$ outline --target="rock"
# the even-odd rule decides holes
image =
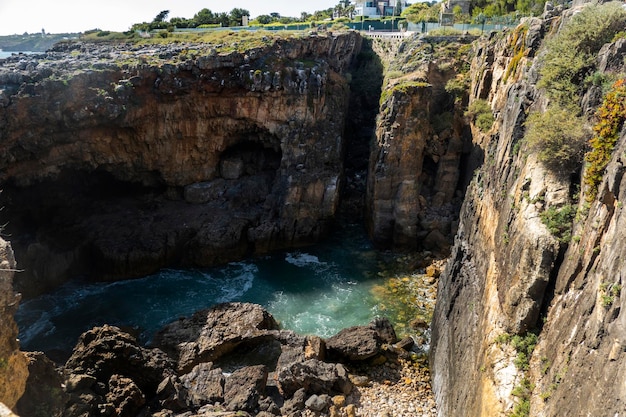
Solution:
[[[298,388],[292,395],[287,397],[281,410],[281,415],[287,416],[294,415],[298,415],[299,412],[305,408],[306,392],[304,388]]]
[[[74,374],[86,374],[95,377],[98,381],[108,383],[113,374],[129,378],[147,395],[154,395],[159,385],[166,377],[174,374],[174,364],[160,349],[148,349],[140,347],[134,337],[113,326],[106,325],[92,329],[82,334],[71,356],[65,365],[66,370]]]
[[[15,256],[9,243],[0,238],[0,366],[0,403],[4,403],[8,407],[13,408],[24,392],[28,374],[28,365],[26,357],[19,350],[19,345],[17,341],[18,329],[13,317],[18,307],[20,296],[13,291],[13,281],[16,268]]]
[[[76,391],[82,391],[90,388],[98,381],[94,376],[85,374],[70,374],[65,381],[66,392],[70,393]]]
[[[120,416],[135,416],[142,408],[146,403],[146,399],[140,388],[136,385],[134,381],[129,378],[123,377],[119,375],[112,375],[109,381],[109,391],[106,396],[106,401],[112,404],[115,410],[115,415]]]
[[[153,340],[153,344],[162,348],[173,356],[178,358],[178,367],[181,373],[189,372],[197,363],[214,361],[243,343],[251,343],[259,339],[266,338],[269,330],[278,330],[278,324],[271,315],[260,306],[247,303],[227,303],[215,306],[207,310],[197,312],[191,317],[178,320],[166,326],[157,333]]]
[[[225,379],[220,368],[212,369],[212,363],[200,363],[194,367],[191,371],[181,377],[181,381],[188,392],[189,404],[195,407],[199,407],[206,404],[224,401],[224,385]]]
[[[180,411],[186,408],[187,404],[187,399],[188,393],[187,389],[176,376],[168,376],[158,386],[156,394],[160,405],[163,407],[173,411]]]
[[[226,188],[226,182],[222,179],[218,179],[213,181],[196,183],[188,185],[184,187],[184,197],[185,201],[195,204],[199,204],[217,200],[223,198]]]
[[[267,383],[268,371],[264,365],[250,366],[242,368],[232,373],[226,380],[224,387],[224,399],[226,406],[229,410],[235,410],[254,411],[258,406],[258,402],[261,396],[265,395],[265,388]]]
[[[327,409],[331,401],[330,397],[326,394],[318,395],[320,396],[314,394],[308,398],[305,402],[305,406],[310,409],[317,412],[322,412]]]
[[[20,417],[15,414],[4,404],[0,402],[0,417]]]
[[[395,346],[400,349],[407,351],[408,351],[413,347],[415,343],[412,337],[407,336],[398,342]]]
[[[325,363],[315,359],[310,359],[300,363],[295,363],[288,367],[283,368],[278,371],[277,380],[278,387],[281,392],[286,398],[291,398],[300,388],[304,389],[307,394],[329,394],[340,393],[347,394],[352,390],[352,385],[348,378],[348,374],[345,368],[340,364]]]
[[[373,357],[380,353],[383,345],[384,344],[394,343],[397,339],[395,332],[388,319],[376,319],[367,326],[356,326],[341,330],[339,333],[333,336],[326,341],[329,356],[350,361],[362,361]]]
[[[29,376],[26,385],[26,390],[16,405],[15,409],[18,414],[23,416],[38,417],[46,417],[60,415],[64,408],[67,399],[67,395],[62,389],[63,380],[52,361],[46,357],[44,353],[40,352],[29,352],[25,354],[28,361],[28,368]]]

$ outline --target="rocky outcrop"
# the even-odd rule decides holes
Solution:
[[[524,143],[525,119],[531,110],[544,111],[549,98],[536,87],[541,40],[548,31],[564,19],[559,10],[548,8],[544,20],[535,18],[502,36],[477,44],[472,69],[471,100],[486,99],[495,116],[495,124],[486,132],[472,125],[474,148],[472,159],[481,165],[474,175],[462,207],[459,228],[448,264],[440,279],[432,330],[431,364],[434,390],[441,416],[471,415],[478,416],[530,415],[536,416],[585,415],[617,415],[623,411],[626,397],[622,386],[623,334],[620,323],[621,289],[621,264],[617,261],[623,252],[620,237],[624,134],[619,140],[597,198],[586,213],[584,198],[577,194],[581,173],[556,172],[547,168]],[[578,205],[571,241],[553,234],[546,225],[547,211]],[[605,47],[598,58],[598,68],[607,63],[620,61],[617,71],[623,71],[623,56],[615,57],[621,46],[614,44]],[[592,87],[581,96],[581,114],[591,115],[599,102],[596,90]]]
[[[26,358],[19,350],[19,344],[17,340],[18,330],[13,317],[21,297],[13,291],[13,278],[16,271],[16,264],[11,246],[7,242],[0,238],[0,402],[10,408],[14,407],[24,391],[28,373],[28,367]]]
[[[244,416],[299,415],[306,409],[327,414],[332,406],[337,413],[355,409],[355,404],[346,404],[346,397],[353,389],[352,379],[366,385],[369,377],[355,373],[367,360],[343,358],[341,363],[322,360],[327,356],[323,340],[313,336],[301,336],[289,331],[273,329],[275,322],[269,313],[257,305],[237,303],[219,305],[168,325],[152,343],[159,347],[149,348],[140,347],[133,336],[111,325],[95,328],[83,334],[64,368],[65,395],[68,399],[63,412],[64,416],[106,415],[119,416],[151,415],[170,416],[209,415],[213,416],[232,415]],[[380,319],[367,326],[374,334],[361,336],[359,342],[368,346],[383,339],[390,343],[395,340],[395,332],[387,320]],[[408,354],[390,346],[380,346],[373,354],[379,359]],[[175,363],[184,349],[192,367],[176,367]],[[332,337],[341,345],[342,333]],[[40,391],[51,386],[41,380]],[[170,352],[173,356],[169,359],[162,350]],[[207,349],[213,353],[207,357]]]
[[[456,97],[444,89],[447,82],[456,76],[462,79],[461,69],[465,58],[462,52],[456,55],[443,52],[452,47],[446,43],[433,45],[417,37],[405,40],[394,56],[387,74],[388,82],[384,87],[381,99],[380,112],[377,119],[376,138],[370,152],[366,203],[368,231],[373,241],[380,246],[404,249],[427,249],[446,254],[456,229],[456,218],[464,185],[461,180],[459,167],[470,137],[462,120],[462,103],[466,97]],[[469,44],[453,43],[461,51],[469,51]]]
[[[165,265],[211,265],[278,248],[314,242],[324,235],[336,211],[343,179],[344,123],[349,94],[348,82],[343,76],[360,47],[361,39],[357,33],[315,35],[301,38],[259,37],[259,47],[240,52],[221,52],[215,44],[174,44],[163,46],[64,44],[43,55],[11,57],[3,61],[0,76],[0,186],[17,256],[25,271],[15,285],[25,296],[33,296],[81,273],[100,280],[145,275]],[[238,48],[237,43],[218,46]]]

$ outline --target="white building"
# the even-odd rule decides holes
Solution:
[[[365,16],[371,18],[380,18],[386,16],[390,16],[394,15],[395,11],[398,2],[395,0],[387,0],[383,1],[355,1],[355,16]],[[408,7],[408,1],[402,0],[400,2],[402,9]]]

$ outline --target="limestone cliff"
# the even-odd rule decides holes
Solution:
[[[18,305],[20,298],[13,290],[13,278],[16,266],[14,256],[10,245],[0,238],[0,409],[3,404],[12,409],[24,392],[28,373],[26,357],[19,350],[19,344],[17,340],[18,330],[13,317]]]
[[[145,275],[165,265],[211,265],[278,248],[314,242],[324,235],[337,208],[343,178],[344,124],[350,88],[344,74],[360,48],[362,38],[352,32],[335,35],[323,34],[301,37],[263,37],[259,46],[241,49],[239,42],[226,39],[219,45],[176,43],[163,46],[64,44],[43,55],[9,58],[0,65],[0,184],[15,253],[24,270],[15,285],[26,297],[45,291],[73,276],[83,274],[96,279]]]
[[[470,103],[484,100],[495,117],[494,125],[487,127],[472,123],[473,159],[480,162],[463,203],[459,228],[447,267],[440,279],[437,304],[432,325],[433,336],[431,355],[433,385],[441,416],[549,416],[580,415],[607,416],[622,415],[626,402],[623,371],[624,351],[621,286],[623,245],[621,206],[624,145],[625,135],[621,135],[596,198],[588,208],[578,191],[582,175],[581,170],[552,170],[525,139],[528,113],[545,111],[552,99],[538,85],[542,39],[555,35],[579,10],[565,11],[548,9],[542,19],[532,18],[517,28],[475,45],[476,56],[472,64],[472,83]],[[615,74],[623,72],[623,39],[601,49],[596,63],[588,64],[600,72]],[[582,115],[593,115],[602,95],[591,83],[578,85]],[[550,215],[564,210],[572,214],[560,219],[563,235],[551,230]],[[571,241],[569,235],[572,218],[574,222]]]

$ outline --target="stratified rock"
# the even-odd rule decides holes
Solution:
[[[349,98],[348,68],[359,52],[363,38],[355,31],[299,37],[266,36],[262,46],[249,51],[217,51],[221,46],[202,43],[151,45],[68,42],[43,55],[4,59],[0,71],[0,178],[11,218],[6,220],[24,272],[16,279],[16,288],[29,297],[45,292],[82,273],[94,279],[118,279],[150,274],[167,265],[208,266],[240,259],[248,254],[316,242],[330,230],[331,220],[337,211],[343,178],[344,128]],[[27,227],[36,233],[21,233]]]
[[[249,343],[268,336],[268,330],[278,330],[278,324],[270,314],[259,305],[244,303],[227,303],[214,306],[210,309],[197,312],[191,317],[178,320],[166,326],[157,333],[153,340],[153,344],[160,347],[178,359],[178,367],[181,372],[189,372],[197,363],[214,361],[243,343]]]
[[[308,394],[332,394],[339,393],[348,394],[352,388],[352,384],[349,380],[347,370],[340,364],[335,364],[323,362],[315,359],[311,359],[303,362],[298,362],[278,370],[277,381],[278,387],[283,395],[288,399],[301,388]]]
[[[367,326],[356,326],[341,330],[341,331],[327,340],[326,344],[330,358],[336,357],[342,360],[355,361],[362,361],[373,357],[380,353],[384,344],[396,343],[397,339],[395,332],[387,318],[381,318],[375,320]]]
[[[212,368],[212,363],[200,363],[194,367],[191,371],[181,377],[181,381],[188,393],[188,400],[189,404],[195,407],[200,407],[206,404],[224,401],[224,387],[225,379],[220,368]]]
[[[268,370],[263,364],[256,366],[250,366],[239,369],[234,372],[226,379],[224,387],[224,399],[226,406],[229,410],[241,410],[253,412],[258,408],[258,401],[265,393],[268,375]]]
[[[63,412],[67,396],[62,387],[63,381],[62,377],[56,369],[55,364],[41,352],[28,352],[24,354],[27,356],[29,376],[26,385],[26,389],[23,395],[18,402],[15,409],[19,415],[33,417],[47,417],[60,416]]]

